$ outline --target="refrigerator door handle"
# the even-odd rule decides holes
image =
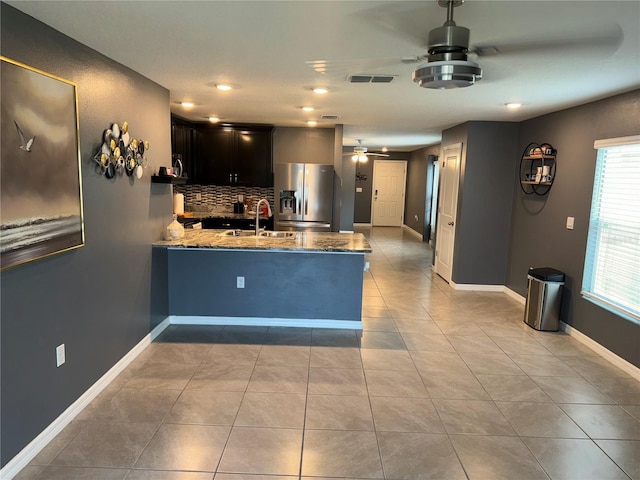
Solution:
[[[308,208],[309,188],[309,183],[308,179],[309,173],[307,170],[305,173],[304,198],[304,216],[308,215]]]

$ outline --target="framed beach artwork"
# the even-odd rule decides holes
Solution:
[[[0,179],[0,266],[2,270],[21,264],[83,246],[84,237],[77,96],[76,84],[1,56],[0,80],[1,96]]]

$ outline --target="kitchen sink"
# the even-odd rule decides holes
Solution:
[[[292,231],[260,231],[259,236],[269,237],[276,238],[292,238],[296,236],[296,232]]]
[[[269,231],[261,230],[258,236],[262,237],[279,238],[293,238],[296,236],[296,232],[292,231]],[[251,230],[229,229],[231,230],[226,230],[219,234],[221,236],[233,236],[240,237],[251,236],[255,236],[255,231]]]
[[[256,231],[252,230],[251,230],[229,229],[231,230],[226,230],[219,234],[221,236],[255,236],[255,232]]]

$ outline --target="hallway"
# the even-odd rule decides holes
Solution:
[[[15,478],[21,480],[213,480],[276,480],[306,478],[487,480],[498,479],[640,479],[640,383],[565,333],[536,332],[522,322],[523,306],[503,293],[455,291],[431,271],[431,249],[405,228],[360,229],[371,242],[370,271],[364,274],[363,331],[253,327],[170,326]]]

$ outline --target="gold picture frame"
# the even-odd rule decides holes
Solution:
[[[0,269],[5,269],[84,246],[84,229],[77,89],[76,84],[0,55],[1,121],[0,154]]]

